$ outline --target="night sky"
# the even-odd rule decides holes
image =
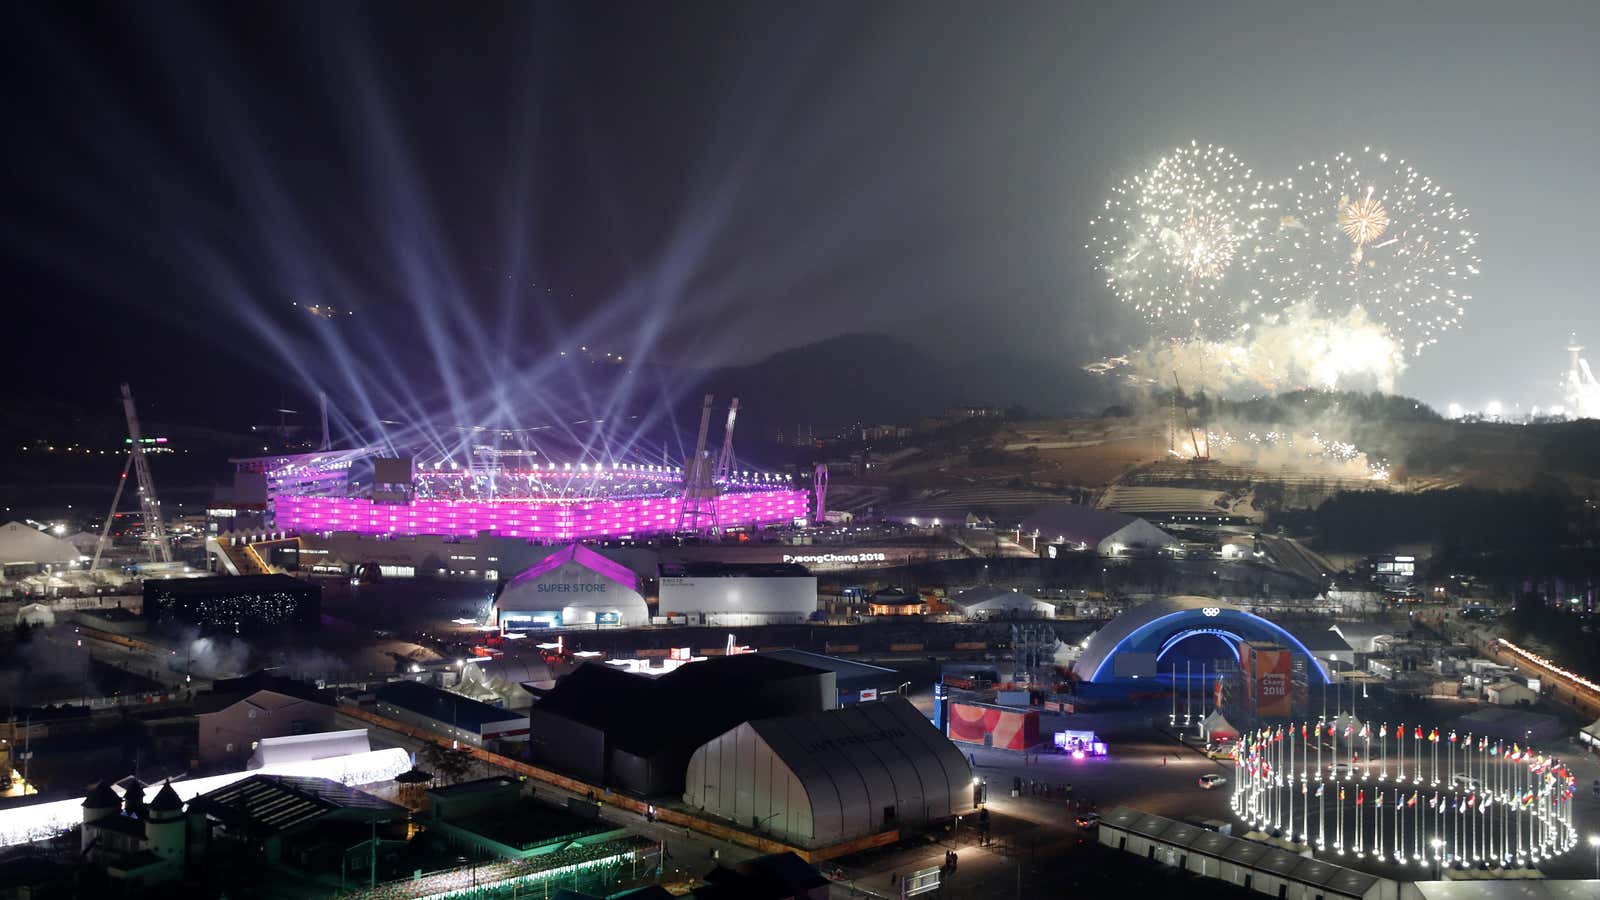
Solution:
[[[1088,4],[647,3],[533,4],[11,4],[1,246],[7,278],[8,367],[14,389],[71,403],[97,400],[149,359],[163,359],[163,389],[190,378],[253,380],[280,370],[302,381],[399,377],[407,367],[454,371],[464,385],[580,344],[667,365],[736,364],[832,335],[893,332],[946,359],[999,353],[1087,362],[1142,339],[1140,322],[1109,295],[1083,247],[1087,222],[1112,185],[1190,139],[1227,145],[1268,178],[1345,148],[1386,147],[1451,188],[1472,214],[1484,263],[1464,325],[1411,365],[1399,388],[1431,402],[1553,404],[1569,331],[1600,347],[1594,256],[1600,8],[1590,3]],[[354,312],[333,326],[298,311],[293,302]]]

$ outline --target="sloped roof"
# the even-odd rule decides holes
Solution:
[[[1073,541],[1096,544],[1130,524],[1139,520],[1132,516],[1080,504],[1056,503],[1042,506],[1021,521],[1021,530],[1025,533],[1037,532],[1042,536],[1063,536]]]
[[[1054,604],[1036,597],[1028,593],[995,586],[980,586],[962,592],[951,598],[951,602],[965,610],[982,609],[1038,608],[1047,607],[1054,611]]]
[[[191,809],[201,810],[228,823],[230,827],[270,834],[297,827],[339,810],[358,810],[364,819],[378,821],[407,815],[405,808],[325,778],[264,775],[256,775],[196,797],[191,802]]]
[[[20,522],[12,521],[0,527],[0,565],[43,564],[68,564],[77,562],[83,555],[72,543],[53,536]]]
[[[638,576],[628,567],[612,560],[581,544],[574,543],[551,554],[541,561],[513,577],[505,587],[506,591],[517,585],[537,579],[567,563],[575,563],[637,593],[640,587]]]

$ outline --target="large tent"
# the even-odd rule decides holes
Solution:
[[[692,807],[745,826],[751,825],[804,848],[823,847],[909,825],[916,826],[944,821],[973,807],[973,774],[965,756],[905,699],[895,696],[879,701],[811,714],[749,721],[696,749],[687,767],[684,802]]]
[[[57,567],[74,565],[83,558],[83,554],[73,544],[20,522],[12,521],[0,527],[0,566],[24,566]]]
[[[639,590],[639,577],[630,569],[580,544],[572,544],[552,554],[509,581],[496,599],[495,608],[499,623],[508,628],[613,625],[631,627],[649,624],[648,608]]]
[[[967,619],[1053,618],[1055,614],[1055,605],[1030,594],[1011,589],[992,586],[981,586],[964,591],[951,598],[951,603],[958,607]]]

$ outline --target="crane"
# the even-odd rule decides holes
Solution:
[[[90,572],[97,570],[104,550],[110,539],[110,529],[125,486],[130,469],[135,473],[139,498],[144,521],[145,535],[152,561],[166,563],[172,562],[171,549],[162,517],[159,501],[144,449],[141,430],[131,389],[128,384],[121,384],[121,398],[129,432],[130,450],[91,562]]]

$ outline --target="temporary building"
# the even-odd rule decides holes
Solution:
[[[1580,741],[1590,746],[1600,746],[1600,719],[1579,730],[1578,737]]]
[[[83,554],[73,544],[20,522],[12,521],[0,527],[0,566],[28,566],[55,567],[73,565],[83,559]]]
[[[895,697],[807,715],[754,720],[740,725],[701,746],[690,756],[683,800],[688,806],[807,848],[821,847],[891,830],[946,820],[973,807],[973,775],[965,756],[904,698]]]
[[[969,589],[951,598],[951,602],[962,610],[967,619],[1054,618],[1055,605],[1026,593],[1010,589],[990,586]]]
[[[1058,545],[1085,548],[1103,556],[1135,555],[1146,554],[1177,543],[1175,538],[1145,520],[1124,514],[1078,504],[1056,503],[1041,507],[1021,522],[1020,533],[1025,538],[1032,536],[1041,545]]]
[[[612,625],[628,627],[649,625],[648,608],[639,590],[639,578],[632,570],[580,544],[571,544],[509,580],[494,603],[500,625],[512,628]]]
[[[1234,740],[1238,738],[1239,732],[1223,715],[1219,710],[1213,710],[1202,720],[1201,727],[1202,732],[1206,735],[1208,740]]]

